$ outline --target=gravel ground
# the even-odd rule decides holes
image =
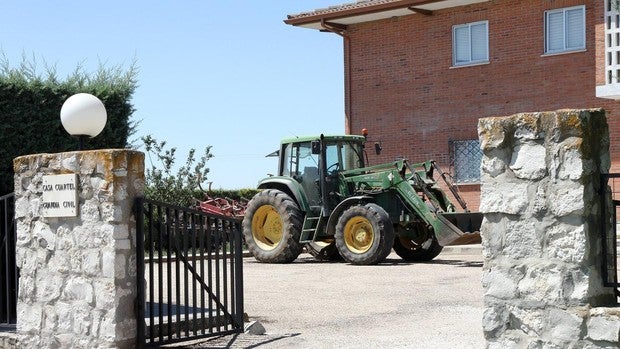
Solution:
[[[343,263],[316,262],[309,254],[302,254],[294,263],[283,265],[258,263],[252,258],[244,258],[245,309],[250,321],[258,321],[267,329],[264,335],[242,334],[215,338],[197,343],[185,343],[184,347],[201,348],[458,348],[481,348],[485,346],[481,325],[483,308],[481,279],[483,259],[479,253],[457,249],[442,254],[430,263],[406,263],[393,253],[384,264],[373,266],[354,266]]]

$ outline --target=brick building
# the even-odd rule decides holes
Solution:
[[[620,19],[616,0],[366,0],[288,16],[287,24],[335,33],[343,37],[344,47],[345,111],[345,131],[358,134],[363,127],[369,129],[372,141],[381,141],[384,150],[378,158],[370,156],[373,163],[385,162],[401,156],[416,162],[435,158],[444,168],[449,168],[471,208],[477,209],[479,200],[479,172],[480,156],[477,139],[477,120],[482,117],[571,108],[604,108],[608,113],[611,137],[612,170],[620,172],[620,108],[615,99],[620,99]]]

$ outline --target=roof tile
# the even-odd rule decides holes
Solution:
[[[311,11],[307,11],[296,14],[292,14],[288,15],[288,19],[292,19],[301,18],[318,15],[322,15],[331,13],[335,13],[348,10],[356,9],[373,6],[381,4],[386,4],[399,1],[400,0],[359,0],[359,1],[338,5],[330,6],[326,8],[322,8]]]

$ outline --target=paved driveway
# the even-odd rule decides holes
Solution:
[[[476,253],[460,254],[458,249],[450,253],[443,253],[431,263],[406,263],[393,253],[386,262],[375,266],[354,266],[343,263],[316,262],[310,255],[302,254],[294,263],[286,265],[257,263],[253,258],[244,258],[245,310],[251,321],[258,321],[266,328],[266,334],[261,336],[244,334],[213,339],[195,346],[202,348],[464,348],[484,348],[484,341],[481,327],[483,291],[480,282],[482,270],[482,256]]]

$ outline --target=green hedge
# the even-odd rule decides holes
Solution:
[[[78,140],[69,136],[62,126],[60,120],[60,110],[65,100],[72,95],[81,92],[93,94],[103,101],[107,111],[107,124],[102,133],[85,144],[84,149],[124,148],[129,146],[128,139],[135,131],[136,124],[130,118],[134,110],[130,101],[136,86],[137,69],[132,65],[126,72],[118,67],[110,69],[102,66],[94,75],[87,75],[79,68],[63,81],[59,81],[54,71],[48,68],[47,76],[38,75],[28,62],[23,62],[19,68],[11,68],[5,59],[0,61],[0,148],[0,195],[13,192],[13,173],[12,162],[15,157],[28,154],[73,151],[78,149]]]

